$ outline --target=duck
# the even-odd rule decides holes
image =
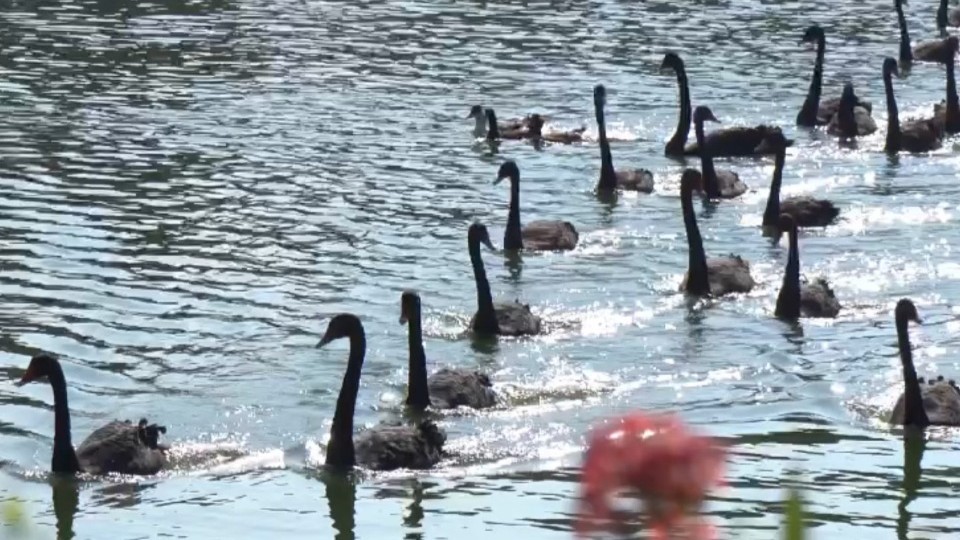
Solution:
[[[800,271],[797,223],[790,214],[781,214],[779,218],[779,229],[789,235],[789,253],[782,284],[776,301],[775,316],[782,319],[796,320],[801,316],[819,318],[835,318],[839,313],[841,306],[829,284],[824,278],[819,278],[811,282],[800,283]]]
[[[546,121],[538,114],[532,114],[529,118],[528,128],[529,132],[528,137],[533,140],[538,140],[546,142],[564,144],[571,144],[583,141],[583,136],[586,130],[586,126],[564,131],[558,131],[554,130],[547,133],[543,133],[542,129]]]
[[[855,93],[852,83],[847,82],[844,86],[837,110],[828,124],[827,132],[832,135],[850,139],[860,136],[867,136],[877,131],[877,125],[867,109],[858,105],[859,100]]]
[[[506,129],[501,129],[498,124],[496,115],[493,109],[487,108],[486,115],[488,127],[486,135],[486,141],[507,140],[517,140],[531,137],[531,132],[529,127],[526,123],[518,127],[513,127]]]
[[[481,138],[486,136],[487,132],[487,124],[488,120],[484,108],[480,105],[473,105],[467,117],[468,119],[472,118],[475,122],[473,133],[474,137]],[[514,131],[525,127],[529,125],[534,115],[530,114],[523,118],[515,119],[511,119],[498,123],[498,130],[505,131]],[[542,116],[536,115],[542,119]]]
[[[885,90],[888,114],[888,123],[885,147],[885,152],[895,154],[901,151],[915,152],[927,152],[940,148],[942,143],[942,131],[938,127],[934,119],[916,120],[901,124],[899,120],[898,111],[892,83],[892,76],[898,72],[897,61],[889,57],[884,59],[882,73]]]
[[[813,74],[807,96],[799,113],[796,122],[798,126],[807,127],[815,127],[821,125],[828,125],[838,112],[842,96],[821,101],[824,58],[825,52],[825,32],[820,26],[815,24],[807,28],[800,43],[816,43],[816,58]],[[868,101],[856,98],[855,106],[864,109],[868,117],[872,112],[872,104]]]
[[[687,77],[684,63],[680,56],[673,52],[667,52],[660,67],[661,71],[671,69],[675,71],[680,93],[680,114],[677,128],[665,148],[665,155],[672,157],[695,156],[699,155],[699,146],[696,142],[685,146],[690,127],[692,108]],[[757,147],[767,134],[774,131],[780,131],[780,127],[763,125],[753,127],[737,126],[712,132],[706,139],[714,157],[724,157],[758,155]]]
[[[562,251],[575,249],[579,236],[576,229],[570,222],[557,220],[538,220],[528,223],[525,227],[521,227],[519,202],[520,194],[520,173],[517,165],[514,161],[510,160],[503,163],[500,167],[494,184],[498,184],[505,178],[510,180],[511,191],[507,224],[504,236],[504,249],[509,250]]]
[[[766,140],[764,144],[769,145],[769,150],[775,153],[775,165],[769,193],[763,217],[762,226],[764,235],[779,237],[782,231],[779,227],[781,213],[789,214],[796,225],[803,227],[824,227],[832,223],[841,212],[831,201],[824,199],[819,199],[808,196],[795,196],[780,201],[780,192],[785,163],[786,145],[782,135],[773,135]]]
[[[612,161],[612,156],[606,132],[604,109],[606,101],[606,89],[601,83],[594,87],[594,99],[596,120],[598,125],[599,141],[601,152],[601,166],[600,177],[596,189],[599,193],[609,193],[614,192],[618,189],[636,191],[644,193],[652,193],[654,186],[653,174],[648,169],[627,169],[615,170]]]
[[[487,279],[480,252],[481,244],[493,249],[486,226],[476,221],[468,228],[468,248],[477,289],[478,310],[470,321],[469,327],[476,335],[485,336],[499,335],[508,336],[518,336],[535,335],[541,332],[541,319],[532,313],[529,306],[518,302],[493,302],[489,283]]]
[[[359,465],[371,470],[386,471],[401,469],[430,469],[442,459],[446,433],[430,420],[422,420],[413,425],[391,424],[381,424],[353,434],[354,414],[366,348],[366,342],[363,324],[357,316],[349,313],[335,315],[329,322],[327,328],[316,348],[322,348],[336,339],[349,338],[350,347],[348,365],[338,397],[330,434],[325,461],[326,467],[341,471],[348,471]]]
[[[19,386],[44,379],[48,381],[53,391],[55,423],[54,444],[51,468],[52,472],[66,474],[87,473],[95,475],[114,473],[133,475],[153,475],[166,468],[168,447],[159,443],[159,433],[166,433],[166,427],[148,423],[147,419],[141,419],[136,425],[129,421],[114,420],[94,431],[75,450],[72,443],[70,413],[68,404],[66,380],[60,362],[52,355],[42,353],[32,357],[26,371],[17,384]]]
[[[735,172],[728,170],[715,170],[711,156],[713,147],[709,144],[705,144],[704,121],[720,122],[707,106],[698,106],[694,111],[695,136],[698,143],[703,150],[700,154],[702,173],[702,179],[704,191],[708,198],[713,199],[724,198],[728,199],[738,197],[747,191],[748,187]]]
[[[939,6],[937,14],[937,25],[939,29],[944,30],[947,26],[951,26],[955,27],[960,26],[960,8],[949,9],[948,0],[941,0]]]
[[[421,299],[416,291],[408,290],[402,292],[400,324],[408,324],[409,367],[407,405],[416,410],[423,410],[429,407],[436,409],[451,409],[464,406],[476,409],[488,408],[497,404],[497,398],[489,376],[479,371],[455,368],[442,368],[428,378],[422,336]]]
[[[960,426],[960,391],[954,381],[947,381],[941,376],[934,380],[925,381],[918,377],[913,361],[908,326],[911,321],[922,325],[922,321],[913,302],[905,298],[898,301],[895,310],[895,318],[899,350],[903,373],[904,391],[899,397],[889,417],[890,424],[924,428],[930,425]]]
[[[680,286],[680,291],[696,296],[706,296],[710,295],[718,297],[730,293],[749,292],[756,284],[750,273],[749,263],[738,256],[733,256],[707,259],[705,254],[701,237],[693,210],[692,195],[700,180],[700,173],[694,169],[685,169],[681,176],[681,202],[688,245],[689,258],[687,271]]]
[[[894,0],[898,23],[900,32],[899,59],[900,63],[906,65],[916,61],[943,62],[946,55],[946,51],[950,46],[947,39],[935,40],[918,44],[911,49],[910,40],[902,7],[906,0]]]
[[[947,134],[954,134],[960,132],[960,100],[957,93],[955,75],[955,58],[960,47],[960,38],[952,36],[947,39],[950,47],[944,52],[949,56],[945,59],[946,71],[946,95],[945,100],[935,105],[934,112],[934,119],[937,127]]]

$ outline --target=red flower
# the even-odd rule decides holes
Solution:
[[[591,432],[582,471],[579,515],[576,526],[578,536],[583,537],[593,531],[624,532],[637,517],[645,517],[654,539],[672,540],[676,539],[705,540],[714,538],[713,528],[699,515],[699,510],[709,490],[721,483],[724,469],[725,451],[714,439],[693,432],[674,416],[636,412],[607,422]],[[642,505],[639,516],[615,508],[618,495],[637,495]]]

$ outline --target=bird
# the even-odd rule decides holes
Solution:
[[[950,46],[944,53],[948,56],[945,60],[946,72],[946,93],[945,100],[935,105],[934,110],[934,123],[943,133],[952,134],[960,132],[960,100],[957,93],[955,75],[955,58],[960,47],[960,38],[953,36],[946,38]]]
[[[799,113],[796,121],[797,125],[805,127],[813,127],[829,124],[839,109],[841,97],[836,97],[825,100],[821,99],[822,90],[823,68],[825,52],[825,32],[819,25],[811,25],[805,32],[800,43],[816,43],[816,58],[813,74],[807,96]],[[868,116],[872,111],[872,103],[856,98],[856,106],[864,109]]]
[[[520,250],[557,251],[570,250],[576,247],[579,236],[575,227],[567,221],[553,220],[538,220],[528,223],[525,227],[521,227],[519,202],[520,194],[520,173],[517,164],[510,159],[501,165],[494,183],[497,184],[505,178],[509,179],[511,191],[507,224],[504,235],[504,250]]]
[[[693,210],[692,193],[700,179],[700,173],[693,169],[685,169],[681,177],[681,202],[688,246],[688,268],[679,290],[695,296],[719,296],[736,292],[749,292],[755,286],[755,282],[750,274],[749,263],[738,256],[721,257],[706,259],[701,237]]]
[[[889,417],[889,423],[893,424],[923,428],[931,425],[960,426],[960,391],[954,381],[945,379],[941,376],[926,382],[918,376],[913,362],[908,327],[909,322],[923,323],[912,300],[904,298],[898,301],[895,310],[895,320],[903,375],[904,391],[899,397]]]
[[[829,284],[824,278],[819,278],[811,282],[800,283],[800,269],[797,224],[790,214],[781,214],[779,220],[779,229],[789,235],[789,248],[788,259],[781,287],[776,301],[775,316],[779,318],[795,320],[801,317],[835,318],[839,313],[841,306]]]
[[[464,406],[478,409],[492,407],[498,402],[489,375],[479,371],[459,368],[443,368],[429,377],[427,375],[425,351],[423,345],[421,311],[421,299],[417,291],[407,290],[402,292],[400,324],[408,324],[409,366],[407,406],[421,411],[429,407],[436,409],[448,409]]]
[[[885,146],[885,151],[890,154],[895,154],[903,150],[910,152],[926,152],[940,148],[942,143],[942,131],[938,128],[934,119],[916,120],[901,124],[899,120],[898,111],[892,83],[892,75],[897,73],[898,69],[896,60],[888,57],[883,61],[883,79],[885,90],[888,114],[888,122]]]
[[[950,47],[947,39],[943,39],[920,43],[915,46],[911,49],[910,40],[902,7],[906,0],[894,0],[897,17],[900,33],[899,56],[899,60],[901,64],[909,64],[914,61],[918,61],[943,62],[946,55],[946,49]]]
[[[366,347],[366,340],[363,325],[359,318],[353,314],[345,313],[335,316],[329,321],[326,331],[316,347],[321,348],[333,341],[342,338],[349,338],[350,345],[348,365],[338,397],[330,434],[325,461],[326,466],[334,470],[347,471],[358,465],[373,470],[386,471],[400,469],[430,469],[442,459],[446,435],[442,429],[430,420],[420,420],[415,425],[393,424],[381,424],[353,434],[354,414]]]
[[[154,475],[167,466],[167,446],[159,444],[159,434],[166,433],[166,428],[141,419],[137,424],[127,421],[115,420],[94,431],[75,450],[72,443],[70,415],[65,377],[59,361],[51,355],[42,353],[32,357],[25,373],[17,384],[22,385],[46,378],[52,388],[54,397],[55,431],[51,470],[55,473],[73,474],[82,472],[98,475],[113,473],[136,475]]]
[[[721,198],[737,198],[749,189],[734,171],[727,170],[716,170],[713,164],[712,155],[712,148],[709,143],[705,144],[704,121],[720,122],[707,106],[698,106],[694,111],[695,136],[698,143],[703,150],[700,152],[702,181],[704,190],[708,198],[714,199]]]
[[[468,249],[476,283],[478,308],[470,323],[469,327],[475,334],[488,336],[493,335],[518,336],[539,334],[541,330],[541,319],[532,313],[529,306],[518,302],[493,302],[489,284],[480,254],[481,244],[493,249],[486,226],[476,221],[468,228]]]
[[[938,8],[937,17],[937,26],[942,30],[949,26],[955,27],[960,26],[960,8],[949,9],[948,0],[941,0]]]
[[[600,177],[596,189],[599,193],[607,193],[614,192],[618,189],[636,191],[646,193],[652,193],[654,186],[654,179],[652,173],[646,169],[628,169],[614,170],[609,143],[607,138],[604,114],[604,108],[606,101],[606,90],[603,85],[599,84],[594,87],[594,99],[596,120],[598,125],[599,141],[601,152],[601,166]]]
[[[848,82],[844,85],[843,90],[838,106],[837,111],[830,120],[827,127],[827,133],[844,138],[852,138],[869,135],[877,131],[877,126],[869,111],[858,105],[859,101],[854,91],[853,84]]]
[[[474,137],[481,138],[486,136],[487,132],[487,117],[484,108],[480,105],[473,105],[469,113],[466,118],[472,118],[475,122],[473,132]],[[523,118],[517,119],[511,119],[498,123],[498,130],[511,131],[519,129],[528,126],[532,120],[533,115],[543,119],[541,115],[530,114]]]

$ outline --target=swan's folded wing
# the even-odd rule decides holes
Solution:
[[[575,228],[571,223],[558,220],[538,220],[529,223],[523,227],[522,234],[525,248],[533,250],[569,250],[575,248],[579,237]]]
[[[149,448],[142,439],[140,427],[128,421],[115,420],[91,433],[80,445],[76,452],[81,465],[85,471],[95,474],[102,474],[113,472],[129,474],[155,474],[165,465],[162,450]]]
[[[401,468],[414,469],[427,469],[438,463],[442,456],[442,447],[445,442],[446,434],[432,422],[425,422],[416,426],[394,425],[380,425],[358,433],[354,438],[357,459],[362,465],[375,470],[393,470]]]

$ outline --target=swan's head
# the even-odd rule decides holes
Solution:
[[[471,243],[482,244],[492,250],[495,249],[490,239],[488,231],[485,225],[476,221],[468,228],[468,241]]]
[[[795,220],[791,214],[785,213],[781,213],[778,220],[778,227],[781,233],[794,233],[797,229],[797,225]]]
[[[922,324],[922,321],[914,304],[911,300],[905,298],[898,301],[895,310],[895,318],[898,323],[905,324],[910,321],[912,321],[918,324]]]
[[[466,118],[482,118],[484,115],[484,108],[480,105],[473,105],[471,108],[469,113]]]
[[[692,197],[692,193],[695,191],[702,191],[702,175],[700,171],[691,168],[687,168],[682,172],[680,184],[681,194],[681,198],[686,199]]]
[[[337,339],[363,333],[363,328],[359,318],[351,314],[340,314],[331,319],[324,335],[316,347],[319,348]]]
[[[411,319],[419,318],[421,307],[421,302],[419,294],[415,291],[411,290],[407,290],[402,292],[401,301],[401,314],[398,322],[402,325],[407,323]]]
[[[667,52],[664,57],[660,69],[662,71],[668,69],[668,68],[678,72],[684,70],[684,64],[681,58],[677,54],[672,52]]]
[[[882,73],[884,78],[890,78],[891,75],[895,75],[899,76],[897,61],[892,58],[888,57],[883,60],[883,69]]]
[[[801,40],[802,43],[816,43],[820,41],[825,39],[825,35],[823,30],[820,26],[815,24],[807,28]]]
[[[503,179],[508,178],[513,182],[519,181],[519,168],[513,160],[508,160],[501,165],[498,171],[497,177],[493,184],[499,184]]]
[[[855,94],[853,84],[849,82],[844,84],[841,96],[841,103],[847,103],[855,105],[858,101],[858,100]]]
[[[604,106],[606,102],[606,90],[603,84],[597,84],[594,88],[594,101],[596,106]]]
[[[776,154],[784,152],[788,146],[788,141],[786,137],[780,129],[773,129],[766,132],[764,138],[754,151],[760,154]]]
[[[533,113],[526,118],[525,122],[529,130],[537,132],[541,130],[545,123],[544,119],[541,115],[537,113]]]
[[[50,355],[45,353],[41,353],[32,358],[28,366],[27,370],[16,385],[19,386],[35,381],[44,379],[59,369],[59,361]]]
[[[695,122],[702,123],[708,121],[717,122],[721,122],[714,115],[710,109],[706,106],[700,105],[702,106],[697,106],[694,112],[693,118]]]

